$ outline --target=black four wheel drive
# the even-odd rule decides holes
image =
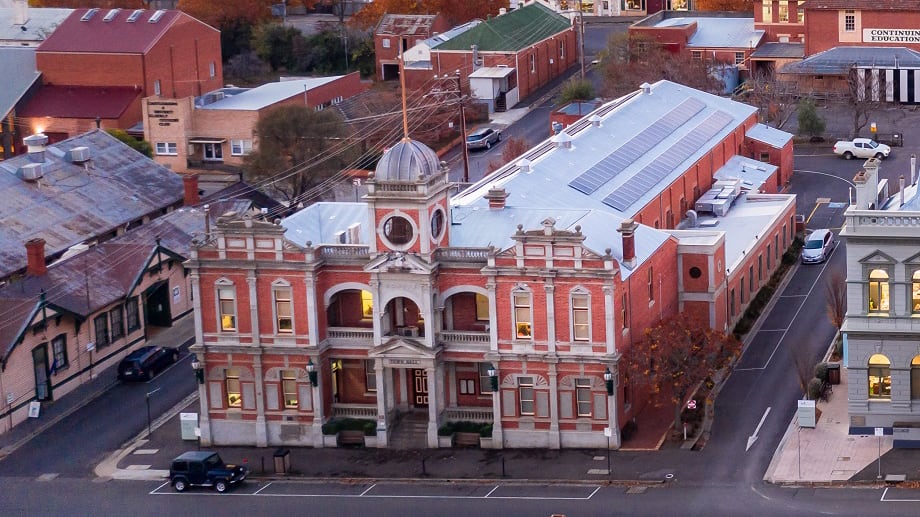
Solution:
[[[169,476],[172,485],[176,491],[181,492],[192,486],[201,486],[212,487],[218,492],[222,493],[245,480],[250,471],[247,467],[225,464],[216,452],[206,451],[189,451],[174,459],[171,465]]]

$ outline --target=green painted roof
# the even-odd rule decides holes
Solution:
[[[485,21],[474,28],[437,46],[432,50],[456,50],[469,51],[472,45],[477,45],[479,51],[517,51],[568,29],[572,26],[568,19],[537,3],[535,3],[511,11],[507,13]]]

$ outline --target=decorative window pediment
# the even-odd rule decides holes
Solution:
[[[882,264],[888,264],[888,265],[897,263],[898,261],[893,258],[880,250],[877,250],[863,258],[858,261],[859,263],[867,265]]]

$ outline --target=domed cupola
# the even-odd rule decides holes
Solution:
[[[373,180],[377,182],[415,182],[440,172],[439,160],[435,152],[423,143],[405,138],[383,153],[376,167]]]

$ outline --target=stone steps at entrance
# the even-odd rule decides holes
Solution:
[[[389,448],[398,449],[418,449],[427,447],[427,438],[428,418],[427,413],[413,413],[406,413],[396,425],[391,432],[389,443]]]

